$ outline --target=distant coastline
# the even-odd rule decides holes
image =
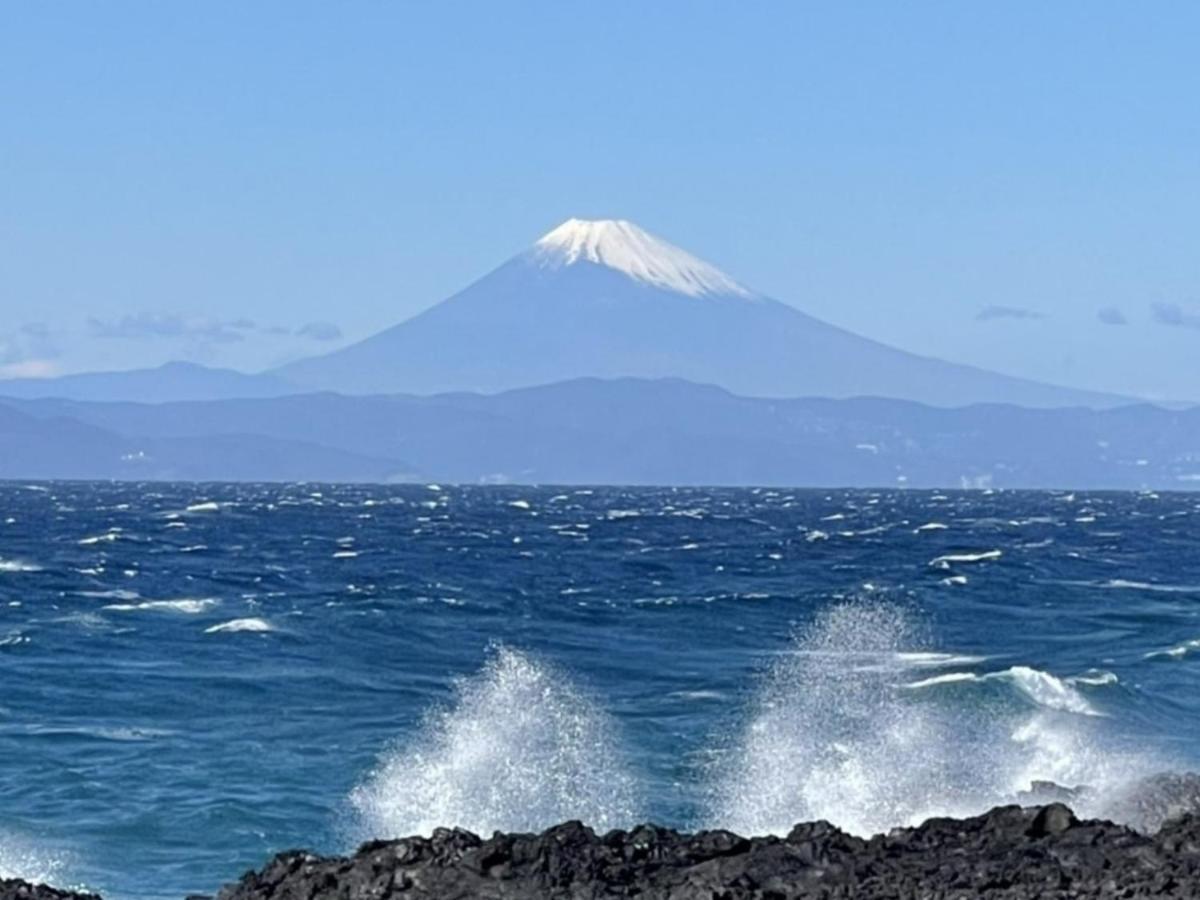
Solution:
[[[989,404],[944,408],[888,398],[778,399],[741,397],[719,388],[676,379],[582,379],[491,395],[475,394],[345,396],[329,393],[149,403],[0,398],[0,479],[191,481],[441,482],[466,484],[675,485],[985,489],[1191,490],[1200,486],[1200,409],[1174,410],[1144,404],[1108,409],[1035,409]]]

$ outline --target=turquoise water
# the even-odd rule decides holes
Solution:
[[[535,828],[572,816],[606,829],[640,820],[765,832],[819,816],[861,833],[1002,802],[1034,778],[1117,786],[1141,773],[1195,767],[1200,724],[1200,496],[1178,495],[228,485],[0,484],[0,873],[94,888],[112,897],[173,897],[208,891],[289,846],[344,851],[360,840],[459,823],[477,830]]]

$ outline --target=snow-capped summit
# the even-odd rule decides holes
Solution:
[[[540,267],[568,266],[584,261],[617,270],[640,282],[691,296],[728,295],[751,298],[754,294],[718,269],[626,220],[587,220],[571,218],[540,238],[529,253]]]
[[[329,354],[290,363],[272,373],[302,388],[365,394],[395,392],[427,394],[464,391],[489,393],[582,378],[675,378],[722,387],[740,395],[767,397],[892,397],[948,406],[985,402],[1046,406],[1103,405],[1110,400],[908,353],[849,332],[743,286],[708,263],[626,221],[570,219],[453,296],[380,333]]]

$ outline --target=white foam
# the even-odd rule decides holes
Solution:
[[[416,736],[385,755],[379,766],[350,796],[363,833],[378,837],[428,834],[436,827],[460,826],[485,835],[497,829],[512,831],[537,830],[567,819],[581,819],[598,831],[631,826],[638,818],[635,784],[622,760],[614,721],[556,670],[520,652],[500,647],[477,676],[459,683],[454,706],[429,714]]]
[[[981,674],[962,672],[949,673],[904,684],[907,689],[919,689],[954,683],[1001,681],[1008,682],[1037,705],[1050,709],[1091,716],[1102,715],[1073,685],[1070,680],[1064,680],[1044,671],[1026,666],[1014,666],[1004,670]],[[1108,684],[1108,681],[1089,681],[1074,679],[1078,683],[1099,684]]]
[[[43,571],[42,567],[36,564],[24,561],[12,559],[4,559],[0,558],[0,573],[30,573]]]
[[[1164,650],[1148,652],[1143,657],[1149,659],[1158,658],[1181,659],[1200,649],[1200,639],[1195,639],[1186,641]]]
[[[690,296],[734,296],[747,299],[756,297],[753,293],[716,268],[666,241],[652,235],[630,222],[622,220],[580,220],[573,217],[539,239],[527,257],[541,268],[554,268],[574,265],[582,261],[614,269],[637,281]]]
[[[929,567],[948,568],[953,564],[966,564],[994,560],[1001,558],[1003,554],[1000,549],[970,553],[949,554],[937,557],[929,562]]]
[[[137,591],[125,589],[108,589],[110,590],[90,591],[80,591],[78,596],[97,599],[109,599],[120,600],[130,602],[141,598]]]
[[[0,831],[0,879],[21,879],[36,884],[62,883],[64,870],[67,860],[63,854],[50,852],[36,846],[20,835],[5,831]]]
[[[110,542],[114,542],[121,539],[122,535],[120,529],[116,529],[101,534],[85,537],[79,540],[78,544],[82,546],[87,546]]]
[[[212,501],[205,501],[188,505],[183,512],[190,513],[195,513],[216,512],[222,508],[219,503]]]
[[[914,684],[927,690],[904,687],[920,632],[901,609],[878,602],[860,602],[831,607],[797,638],[798,652],[781,656],[762,679],[756,699],[742,728],[736,729],[710,773],[706,824],[748,834],[785,833],[797,822],[824,818],[851,832],[866,836],[940,815],[969,816],[1011,801],[1035,779],[1096,786],[1098,796],[1110,796],[1119,786],[1163,768],[1157,761],[1124,750],[1106,729],[1107,718],[1086,714],[1092,707],[1073,686],[1047,673],[1021,665],[983,676],[961,671],[939,673]],[[965,705],[950,687],[984,680],[1010,686],[1012,690],[987,704]]]
[[[1087,673],[1066,679],[1069,684],[1080,684],[1092,686],[1105,686],[1114,685],[1119,683],[1119,678],[1115,673],[1107,671],[1098,671],[1094,670]]]
[[[211,598],[183,598],[170,600],[149,600],[136,603],[125,603],[104,605],[102,609],[107,611],[122,612],[147,611],[156,612],[170,612],[193,615],[202,613],[218,605],[219,600]]]
[[[949,527],[947,525],[939,522],[928,522],[914,529],[915,533],[945,530]]]
[[[1143,582],[1123,579],[1111,579],[1100,586],[1111,589],[1120,589],[1167,593],[1200,593],[1200,585],[1181,585]]]
[[[256,617],[234,619],[205,628],[205,634],[247,632],[262,633],[275,631],[274,625],[264,619]]]

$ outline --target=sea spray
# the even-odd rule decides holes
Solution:
[[[486,835],[495,830],[538,830],[568,819],[581,819],[599,831],[632,825],[640,818],[635,783],[624,764],[614,721],[557,669],[522,652],[500,646],[477,675],[459,683],[453,707],[429,714],[415,739],[386,754],[378,768],[350,795],[364,834],[375,837],[429,834],[437,827],[458,826]]]
[[[794,648],[765,672],[746,718],[711,773],[707,790],[708,824],[750,834],[787,832],[798,820],[826,819],[849,831],[867,836],[938,815],[970,815],[1012,801],[1036,779],[1093,786],[1096,804],[1154,768],[1149,759],[1120,749],[1104,728],[1107,722],[1073,685],[1042,671],[1019,666],[991,676],[953,670],[941,676],[914,678],[914,662],[938,658],[925,647],[918,618],[901,607],[879,602],[849,602],[828,608],[797,636]]]
[[[67,860],[64,854],[52,852],[35,845],[23,836],[8,831],[0,830],[0,879],[23,879],[32,883],[61,883]]]

